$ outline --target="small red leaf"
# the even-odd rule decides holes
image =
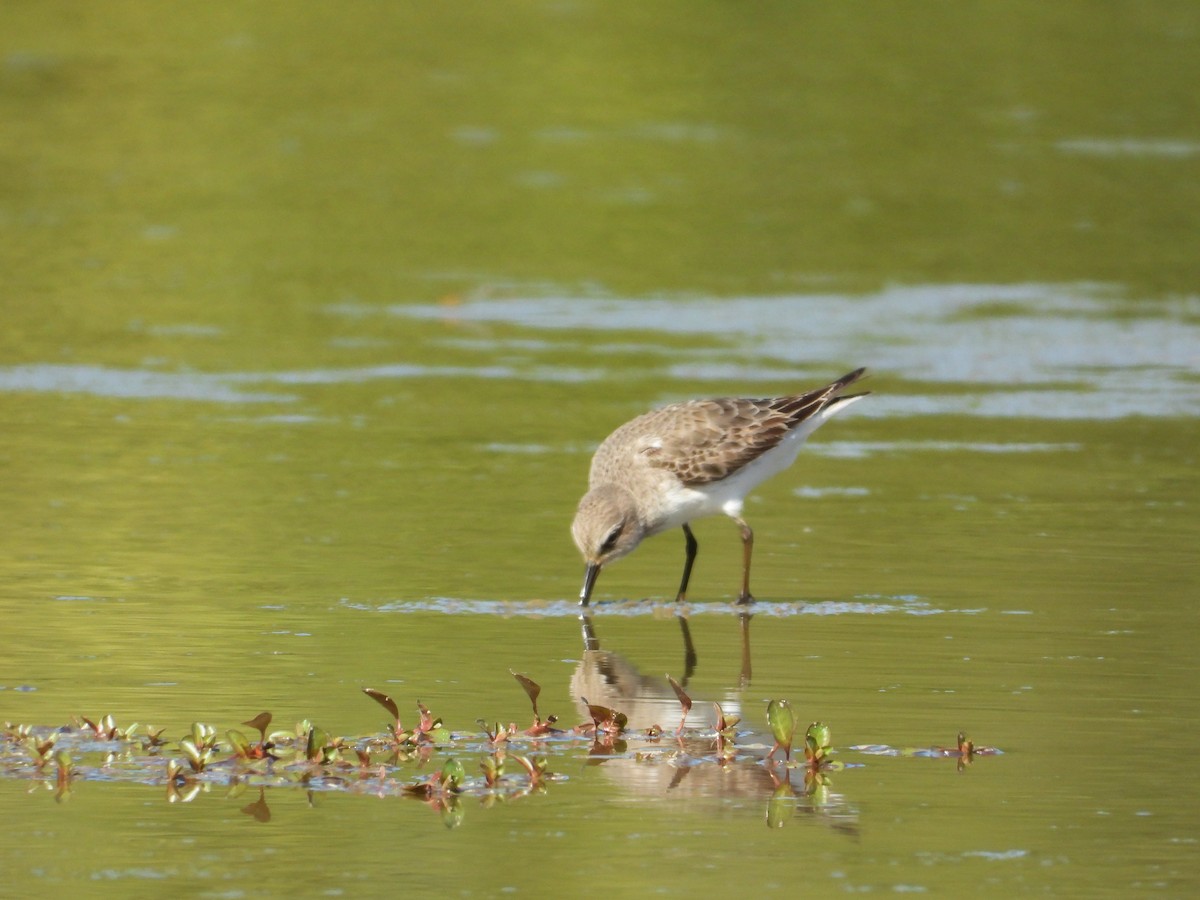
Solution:
[[[265,742],[266,730],[269,726],[273,718],[271,712],[265,711],[259,714],[252,719],[240,723],[254,729],[260,732],[261,738]]]
[[[531,701],[535,717],[539,717],[537,705],[537,700],[541,690],[541,686],[526,675],[510,670],[510,672],[513,676],[523,688]]]
[[[399,711],[397,706],[390,696],[382,692],[372,688],[363,688],[363,693],[372,698],[381,705],[392,715],[393,719],[399,721]]]

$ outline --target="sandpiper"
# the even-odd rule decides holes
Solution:
[[[688,523],[699,517],[721,513],[730,516],[740,528],[743,545],[743,578],[738,603],[750,603],[749,577],[754,533],[741,516],[744,498],[754,487],[792,464],[806,438],[829,417],[870,392],[843,394],[839,392],[861,378],[866,369],[860,368],[823,387],[800,394],[766,399],[725,398],[680,402],[644,414],[617,428],[598,448],[591,463],[588,492],[581,500],[571,529],[587,566],[579,602],[586,607],[601,568],[633,551],[643,539],[676,526],[683,526],[686,555],[677,601],[684,602],[698,545]]]

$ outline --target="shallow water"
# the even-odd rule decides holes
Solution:
[[[582,697],[673,730],[681,714],[666,675],[686,682],[695,727],[712,724],[714,703],[742,718],[746,763],[725,767],[672,741],[594,757],[583,739],[549,746],[555,780],[543,794],[488,805],[469,795],[452,830],[434,810],[389,792],[211,787],[186,803],[169,803],[160,777],[92,764],[64,797],[0,754],[1,865],[10,891],[84,890],[90,895],[392,894],[397,887],[463,895],[611,890],[694,895],[721,889],[1110,896],[1194,894],[1197,826],[1190,746],[1198,719],[1196,448],[1200,442],[1200,276],[1194,252],[1200,136],[1189,115],[1200,20],[1190,5],[1113,6],[1102,19],[1081,4],[928,8],[902,20],[862,6],[757,12],[558,4],[474,9],[469,28],[448,10],[310,9],[290,17],[221,2],[174,17],[115,2],[102,15],[49,2],[0,12],[0,271],[0,509],[0,721],[59,727],[79,715],[155,724],[177,741],[196,720],[228,729],[268,708],[280,729],[306,718],[339,736],[379,735],[386,717],[359,689],[386,690],[409,721],[422,700],[459,735],[478,735],[476,720],[528,722],[529,705],[509,669],[542,683],[541,710],[572,726],[587,719]],[[746,504],[756,535],[753,617],[736,608],[741,546],[729,521],[702,521],[687,620],[694,662],[672,603],[684,554],[678,535],[660,536],[600,576],[587,650],[575,604],[583,569],[566,531],[596,442],[647,406],[702,394],[764,395],[820,384],[862,364],[874,395],[820,430],[798,460]],[[765,703],[775,697],[831,727],[838,770],[823,793],[772,804]],[[917,751],[953,744],[958,731],[1001,753],[957,762]]]

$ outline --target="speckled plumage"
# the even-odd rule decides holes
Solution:
[[[589,490],[580,503],[571,531],[589,567],[580,601],[586,605],[599,568],[631,552],[644,538],[678,525],[684,527],[687,551],[684,573],[677,599],[683,601],[697,545],[686,523],[696,518],[721,512],[733,518],[741,527],[744,546],[743,587],[738,599],[749,602],[748,578],[753,532],[740,517],[744,497],[758,484],[791,464],[807,436],[831,415],[865,393],[847,395],[840,392],[863,376],[860,368],[823,387],[797,395],[766,399],[726,398],[686,401],[648,412],[617,428],[597,449],[590,469]]]

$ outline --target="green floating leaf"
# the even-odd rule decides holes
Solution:
[[[785,750],[785,757],[790,758],[792,741],[796,726],[795,717],[787,700],[771,700],[768,705],[767,714],[768,722],[777,745]]]
[[[179,745],[181,750],[189,762],[194,765],[201,759],[201,752],[192,739],[186,738],[181,740]]]
[[[453,757],[447,759],[442,768],[440,778],[440,782],[443,787],[452,790],[457,791],[467,776],[461,761]]]
[[[441,726],[439,719],[432,729],[425,733],[425,739],[437,744],[446,744],[451,742],[453,738],[451,731],[447,728]]]
[[[831,736],[829,727],[820,721],[809,724],[805,737],[805,758],[811,762],[821,762],[828,752],[831,744]]]
[[[192,742],[199,748],[203,748],[215,744],[216,730],[214,726],[198,722],[192,724],[191,732]]]
[[[232,749],[236,756],[242,759],[246,759],[250,757],[252,753],[252,749],[249,741],[244,734],[239,731],[230,729],[226,733],[226,738],[229,742]]]
[[[306,759],[311,762],[324,762],[328,761],[327,749],[329,749],[332,742],[329,734],[322,729],[314,726],[308,733],[306,748]]]

